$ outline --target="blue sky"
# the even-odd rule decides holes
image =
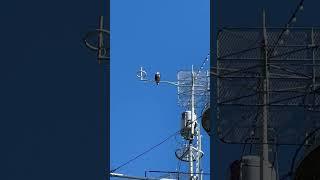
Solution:
[[[149,78],[153,79],[154,73],[159,71],[163,80],[176,81],[178,70],[191,70],[191,64],[199,69],[209,50],[209,9],[209,1],[175,0],[157,0],[153,1],[143,0],[119,0],[111,2],[111,93],[111,118],[111,134],[110,149],[111,153],[110,168],[113,169],[158,143],[179,129],[182,109],[177,104],[177,88],[166,84],[158,85],[140,82],[136,76],[136,73],[142,65],[148,73]],[[152,170],[175,171],[178,166],[178,162],[174,154],[179,145],[173,137],[167,142],[142,157],[118,170],[118,172],[137,176],[144,176],[145,170]],[[203,138],[203,147],[206,154],[203,160],[203,167],[205,172],[209,172],[209,138],[202,128]],[[178,135],[177,140],[182,139]]]

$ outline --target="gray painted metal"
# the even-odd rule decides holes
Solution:
[[[240,167],[241,171],[240,172],[240,180],[256,180],[261,179],[260,176],[260,157],[258,156],[243,156],[242,159]],[[270,162],[267,163],[267,168],[266,172],[268,176],[269,178],[270,176],[270,180],[276,180],[276,172],[274,168]]]
[[[315,122],[319,117],[320,105],[320,52],[319,48],[320,42],[320,29],[312,28],[289,28],[290,33],[283,36],[281,40],[276,44],[277,39],[281,32],[282,28],[266,28],[267,45],[268,53],[268,61],[266,65],[261,49],[263,45],[261,42],[263,35],[261,28],[222,28],[218,34],[217,65],[215,69],[215,76],[216,80],[214,86],[216,90],[213,95],[217,101],[217,131],[221,140],[231,143],[246,143],[250,139],[250,143],[261,143],[260,135],[262,130],[261,123],[263,119],[263,107],[267,105],[268,116],[268,144],[297,144],[302,141],[307,131],[314,126]],[[264,103],[263,96],[265,92],[262,79],[263,79],[265,66],[267,65],[269,86],[268,91],[269,96],[267,104]]]

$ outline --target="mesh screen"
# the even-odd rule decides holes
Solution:
[[[209,72],[205,71],[195,72],[194,85],[194,91],[195,107],[198,108],[202,108],[208,103],[209,99],[210,92],[209,88],[210,86],[209,81],[210,79]],[[179,71],[177,76],[178,80],[178,101],[180,106],[187,108],[190,106],[192,94],[192,72],[190,71]]]
[[[265,78],[265,70],[268,70],[268,81],[269,81],[267,106],[268,112],[268,121],[269,143],[292,144],[301,142],[304,138],[305,134],[315,121],[319,121],[319,113],[314,113],[320,110],[319,82],[320,78],[320,51],[318,47],[320,40],[320,29],[302,28],[290,29],[289,33],[284,33],[279,40],[282,29],[278,28],[267,28],[267,48],[268,57],[266,62],[264,56],[262,30],[261,28],[249,28],[245,29],[235,28],[231,29],[221,29],[218,35],[217,63],[216,90],[213,95],[217,101],[217,130],[221,139],[228,142],[245,143],[250,137],[255,144],[261,142],[259,134],[261,130],[260,125],[263,118],[262,108],[265,103],[263,97],[265,92],[264,88]]]

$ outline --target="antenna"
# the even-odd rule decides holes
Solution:
[[[178,91],[178,103],[184,110],[182,114],[181,121],[181,129],[180,134],[185,141],[185,142],[180,148],[176,150],[175,154],[178,160],[189,163],[189,170],[188,174],[191,180],[202,180],[201,158],[202,158],[204,154],[201,148],[201,140],[202,136],[200,131],[200,127],[198,123],[197,116],[197,112],[201,108],[206,104],[208,104],[209,96],[210,95],[209,90],[210,85],[209,80],[210,76],[208,71],[200,71],[200,70],[196,73],[192,64],[191,71],[179,71],[177,75],[177,82],[162,80],[160,76],[160,72],[156,72],[153,80],[148,79],[146,71],[141,67],[137,73],[137,77],[142,81],[155,83],[156,85],[167,84],[173,85],[177,87]]]
[[[83,41],[86,47],[93,51],[97,52],[97,56],[98,62],[100,65],[102,62],[106,62],[107,67],[109,66],[110,58],[110,31],[106,30],[104,27],[104,17],[100,15],[99,24],[99,28],[91,31],[87,32],[83,38]],[[107,75],[105,80],[103,77],[103,79],[107,85],[105,86],[109,87],[110,85],[110,69],[107,69],[107,71],[105,75],[103,72],[103,76]],[[110,106],[109,101],[109,97],[107,96],[105,100],[106,106],[106,118],[110,117],[109,106]],[[109,158],[109,156],[107,153],[107,158]]]
[[[261,38],[261,28],[223,28],[219,34],[218,41],[217,74],[216,78],[217,88],[215,95],[217,99],[218,121],[219,137],[226,142],[244,143],[251,131],[257,132],[260,127],[256,125],[263,119],[262,107],[266,105],[261,98],[265,93],[269,94],[267,106],[269,107],[268,114],[269,128],[268,133],[274,134],[273,128],[277,128],[278,132],[278,144],[295,144],[303,139],[305,132],[304,127],[313,126],[313,122],[309,121],[300,120],[296,123],[292,123],[290,113],[296,111],[305,113],[318,112],[320,109],[319,88],[320,86],[318,77],[320,76],[319,65],[320,58],[316,56],[319,52],[319,42],[318,37],[320,33],[320,29],[314,28],[290,28],[291,33],[286,39],[284,44],[275,49],[278,53],[275,55],[268,55],[267,67],[269,79],[269,89],[264,88],[262,79],[265,77],[264,72],[265,67],[263,55],[263,47],[255,40]],[[282,28],[267,28],[268,48],[273,47],[273,43]],[[230,112],[238,113],[241,120],[232,116]],[[268,138],[268,144],[275,144],[272,138]],[[246,47],[249,41],[254,44],[250,48]],[[249,39],[238,37],[251,37]]]
[[[93,51],[97,51],[97,56],[98,62],[99,64],[103,62],[104,61],[110,60],[110,31],[106,30],[103,25],[104,21],[104,17],[102,16],[100,16],[99,24],[99,28],[88,32],[83,39],[84,43],[86,46],[88,48]]]
[[[319,76],[320,78],[319,64],[320,60],[319,55],[319,39],[320,29],[316,28],[295,28],[287,27],[288,33],[283,33],[283,28],[270,28],[265,25],[265,15],[263,15],[263,26],[255,28],[241,28],[233,27],[221,29],[218,35],[217,50],[217,66],[211,69],[215,79],[216,90],[214,94],[217,104],[217,125],[216,127],[219,138],[225,143],[254,144],[257,146],[257,152],[260,152],[260,173],[260,178],[268,176],[262,175],[266,172],[265,165],[269,160],[269,151],[276,145],[299,145],[313,126],[313,130],[315,122],[319,117],[318,113],[320,105],[319,86],[320,88]]]

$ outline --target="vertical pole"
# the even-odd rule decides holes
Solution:
[[[313,90],[312,88],[313,92],[313,99],[312,97],[313,102],[312,107],[314,107],[316,99],[315,95],[316,87],[316,76],[315,63],[316,65],[315,58],[315,48],[313,48],[312,51],[313,68]],[[315,46],[314,37],[314,29],[312,26],[311,36],[312,46]],[[313,120],[313,125],[314,123],[313,127],[317,128],[319,126],[316,124],[316,120]],[[315,140],[315,135],[313,135],[311,142],[312,143],[317,143],[315,142],[316,138]],[[309,131],[311,131],[315,130],[313,129],[311,130]],[[314,110],[313,108],[312,110]]]
[[[195,172],[196,172],[195,176],[198,176],[199,174],[198,167],[199,169],[199,160],[198,162],[199,156],[198,158],[199,152],[199,139],[198,132],[198,128],[196,128],[196,150],[197,148],[196,157],[196,161]]]
[[[313,90],[315,90],[315,85],[316,81],[315,77],[316,79],[315,74],[316,76],[315,71],[315,65],[314,67],[315,63],[315,48],[313,48],[312,51],[313,68]],[[316,45],[314,43],[314,28],[312,28],[311,31],[311,40],[312,46]]]
[[[190,170],[189,168],[190,174],[190,180],[194,179],[193,178],[193,166],[192,151],[192,142],[191,144],[192,140],[190,140],[189,147],[189,160]]]
[[[194,110],[194,73],[193,66],[192,64],[192,68],[191,75],[192,76],[191,83],[192,83],[191,86],[191,112],[192,126],[192,130],[191,130],[193,133],[194,129],[194,123],[195,119],[194,114],[195,113]],[[190,172],[190,180],[194,179],[193,178],[193,161],[192,156],[193,158],[192,153],[192,140],[190,140],[189,147],[189,156]]]
[[[98,39],[99,43],[98,48],[98,62],[100,65],[102,56],[103,38],[103,31],[102,33],[103,27],[103,16],[100,16],[99,29],[100,30],[99,33]]]
[[[140,80],[144,80],[143,77],[143,67],[140,67]]]
[[[263,50],[262,48],[264,63],[264,69],[263,90],[263,112],[262,127],[262,131],[261,136],[262,144],[260,162],[260,180],[271,180],[270,174],[268,172],[268,161],[269,163],[268,150],[268,89],[269,83],[268,79],[269,79],[268,68],[268,64],[267,43],[267,38],[266,25],[265,10],[263,10]]]
[[[197,136],[196,135],[197,139],[196,145],[197,147],[196,146],[197,150],[197,151],[196,155],[197,153],[196,166],[196,176],[198,177],[197,180],[199,180],[199,172],[200,174],[199,167],[199,163],[200,155],[199,146],[200,148],[199,144],[200,146],[199,142],[200,144],[199,128],[197,126],[196,130]]]
[[[197,155],[197,173],[198,179],[202,180],[202,171],[200,171],[201,166],[200,162],[201,154],[202,147],[201,146],[201,139],[202,137],[200,133],[200,129],[198,126],[198,145],[197,150],[198,148]]]

